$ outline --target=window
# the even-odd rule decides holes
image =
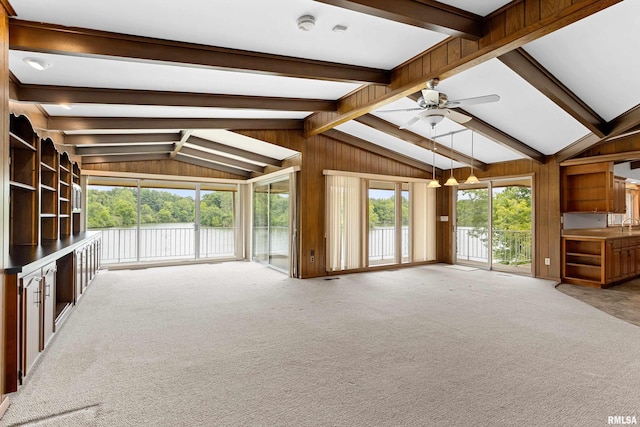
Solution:
[[[435,260],[435,190],[427,188],[427,181],[396,177],[380,177],[373,175],[341,174],[341,172],[325,171],[326,179],[326,205],[327,271],[337,271],[362,268],[379,265],[388,265]]]
[[[114,263],[167,260],[177,260],[235,256],[237,186],[232,184],[200,184],[188,182],[170,182],[146,180],[95,178],[91,177],[88,185],[87,228],[93,230],[102,230],[102,263]]]

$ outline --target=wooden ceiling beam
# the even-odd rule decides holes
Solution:
[[[431,173],[433,169],[431,165],[382,147],[362,139],[334,129],[323,132],[323,136],[331,138],[343,143],[353,146],[366,151],[371,152],[402,163],[425,171]]]
[[[584,164],[588,164],[604,162],[624,162],[632,160],[636,160],[640,159],[640,150],[633,150],[631,151],[621,151],[616,153],[599,155],[584,157],[575,158],[560,162],[560,166],[568,166]]]
[[[558,162],[562,162],[575,157],[588,150],[598,145],[613,141],[622,138],[633,135],[640,132],[640,104],[624,113],[608,123],[609,131],[605,137],[600,137],[591,133],[562,150],[555,155]]]
[[[434,78],[445,79],[486,61],[507,53],[543,36],[605,9],[622,0],[585,0],[578,2],[550,2],[546,0],[513,1],[487,19],[487,34],[475,41],[454,37],[448,39],[393,70],[390,84],[384,86],[378,85],[370,85],[359,89],[339,100],[337,112],[318,112],[305,119],[305,136],[310,136],[319,134],[338,125],[380,108],[389,103],[423,89],[428,80]]]
[[[590,133],[556,153],[555,156],[556,161],[559,163],[563,162],[576,156],[597,144],[602,141],[602,138],[595,135],[592,133]]]
[[[75,147],[75,155],[82,156],[107,155],[134,154],[163,153],[170,153],[173,149],[174,144],[139,144],[134,145],[101,146],[79,147]]]
[[[64,145],[96,145],[100,144],[107,145],[126,145],[140,143],[149,143],[176,142],[180,140],[181,133],[142,133],[140,134],[72,134],[64,136]]]
[[[30,85],[18,84],[12,99],[18,101],[45,104],[105,104],[197,107],[294,111],[312,112],[317,111],[335,111],[337,107],[337,102],[330,100],[250,96],[177,92],[142,90],[94,88],[59,86]]]
[[[250,172],[232,167],[208,161],[201,158],[192,157],[181,153],[177,153],[173,160],[175,160],[183,162],[216,170],[233,174],[247,178],[251,176]]]
[[[498,57],[499,60],[551,100],[557,105],[597,136],[604,137],[607,132],[607,123],[593,110],[555,77],[522,48],[517,49],[506,53]]]
[[[169,160],[169,153],[157,153],[155,154],[145,154],[123,155],[110,155],[88,156],[82,157],[82,164],[117,163],[123,162],[140,161],[163,160]]]
[[[177,154],[182,153],[182,154],[216,163],[223,164],[245,170],[263,173],[265,168],[256,164],[219,155],[189,147],[183,146]]]
[[[48,130],[71,131],[97,129],[111,130],[116,129],[156,129],[160,130],[167,129],[227,129],[250,130],[254,129],[265,130],[275,129],[300,130],[303,126],[303,121],[294,119],[248,119],[226,118],[161,118],[129,117],[84,117],[50,116],[48,120]]]
[[[482,17],[453,7],[433,2],[427,3],[422,3],[412,0],[315,0],[320,2],[389,20],[430,30],[451,36],[461,37],[466,39],[477,40],[484,35]]]
[[[391,79],[388,71],[364,67],[232,49],[107,32],[88,29],[24,21],[11,18],[9,24],[9,49],[86,57],[108,57],[116,59],[141,62],[156,61],[189,67],[237,70],[282,76],[346,82],[387,84]]]
[[[453,150],[446,146],[430,139],[414,133],[407,130],[401,129],[396,125],[379,118],[371,114],[367,114],[357,118],[356,121],[387,134],[428,150],[432,150],[435,146],[437,154],[450,158],[460,163],[471,166],[471,157],[457,151]],[[487,168],[487,164],[476,159],[473,159],[473,167],[484,172]]]
[[[277,159],[262,155],[249,151],[241,149],[228,145],[205,139],[195,136],[190,136],[185,142],[204,148],[236,156],[260,163],[273,166],[280,167],[282,166],[282,161]]]
[[[607,139],[611,139],[620,135],[625,134],[637,127],[640,126],[640,105],[638,105],[612,120],[609,124],[610,128],[609,134],[607,135]]]

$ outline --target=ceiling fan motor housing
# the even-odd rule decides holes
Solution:
[[[425,107],[432,106],[438,106],[440,102],[440,98],[441,94],[437,91],[432,89],[424,89],[420,92],[422,92],[422,98],[425,104]]]

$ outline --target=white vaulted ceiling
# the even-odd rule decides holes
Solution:
[[[305,62],[298,62],[299,76],[262,69],[262,54],[278,55],[286,59],[321,61],[328,69],[341,67],[383,75],[447,39],[447,34],[328,4],[333,1],[291,0],[240,0],[160,2],[150,0],[95,2],[75,0],[10,0],[17,15],[13,22],[28,21],[158,39],[170,43],[176,42],[251,52],[254,63],[246,67],[223,68],[192,63],[109,56],[87,52],[43,52],[36,49],[19,50],[10,45],[9,66],[16,83],[23,86],[159,92],[171,94],[252,97],[252,107],[234,108],[204,105],[165,105],[160,101],[146,102],[144,93],[130,104],[92,102],[72,103],[37,102],[49,116],[80,118],[269,119],[302,120],[314,113],[314,105],[287,108],[298,100],[337,102],[367,83],[357,79],[305,75]],[[606,125],[640,103],[639,56],[633,53],[640,34],[640,0],[625,0],[525,45],[520,51],[574,95]],[[451,100],[493,94],[500,95],[500,102],[471,106],[462,110],[496,131],[491,134],[474,133],[474,157],[487,164],[526,158],[532,152],[544,156],[556,154],[593,132],[538,87],[512,68],[506,58],[497,57],[478,64],[441,81],[437,88]],[[428,149],[352,119],[334,129],[431,165],[434,156]],[[437,143],[449,148],[453,131],[454,150],[460,154],[452,166],[464,167],[463,157],[471,157],[471,131],[446,118],[433,129],[422,121],[406,129],[429,143],[434,136]],[[178,136],[183,132],[224,145],[233,133],[225,130],[189,128],[162,130],[149,125],[149,129],[68,130],[69,134],[174,132]],[[415,112],[385,112],[416,107],[415,96],[389,102],[369,114],[400,127],[414,116]],[[503,0],[481,1],[441,0],[442,7],[484,17],[512,2]],[[293,154],[257,140],[243,139],[241,149],[281,159]],[[302,32],[295,23],[300,15],[314,15],[316,28]],[[24,62],[25,57],[45,60],[51,67],[38,72]],[[292,103],[274,107],[262,102],[261,97],[288,99]],[[441,153],[436,156],[436,167],[447,170],[452,162]],[[347,27],[345,32],[332,31],[337,25]],[[511,142],[494,137],[498,132]]]

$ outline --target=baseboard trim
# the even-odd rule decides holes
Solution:
[[[11,402],[8,396],[2,396],[2,401],[0,404],[0,418],[2,417],[8,408]]]

